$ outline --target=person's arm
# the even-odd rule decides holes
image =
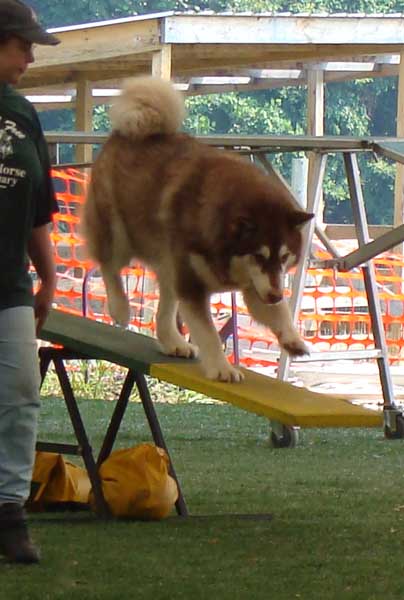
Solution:
[[[38,291],[35,296],[35,303],[34,305],[37,335],[40,330],[50,310],[56,286],[56,270],[53,255],[53,249],[50,238],[50,224],[44,224],[33,229],[28,246],[28,253],[40,280],[40,286]]]

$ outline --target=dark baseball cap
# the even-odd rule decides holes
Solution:
[[[56,45],[61,42],[57,37],[47,32],[38,22],[34,11],[28,6],[19,0],[0,0],[0,33],[9,33],[29,42],[42,45]]]

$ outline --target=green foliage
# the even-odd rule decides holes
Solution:
[[[93,119],[93,125],[94,131],[104,132],[108,132],[110,129],[110,120],[108,112],[109,108],[109,105],[99,105],[94,108]]]
[[[119,3],[114,0],[71,0],[68,2],[61,2],[53,0],[27,0],[27,3],[31,5],[37,13],[42,23],[49,27],[59,27],[72,25],[80,23],[93,22],[130,16],[136,13],[136,4],[131,0],[119,0]]]
[[[259,12],[289,12],[293,13],[306,12],[310,13],[323,12],[336,13],[340,12],[353,13],[359,12],[370,13],[388,13],[404,11],[404,0],[398,0],[135,0],[84,0],[71,0],[67,3],[50,0],[26,0],[36,11],[44,24],[50,27],[66,26],[79,23],[91,22],[166,11],[207,10],[218,12],[225,10]]]
[[[86,361],[77,360],[69,362],[68,370],[71,383],[77,399],[86,399],[90,398],[114,401],[118,399],[121,389],[127,374],[126,368],[100,360],[94,360]],[[201,394],[185,388],[181,388],[153,378],[147,377],[148,388],[153,401],[158,403],[179,404],[197,402],[217,403],[215,400],[208,399]],[[61,392],[60,382],[52,365],[48,371],[41,389],[41,398],[50,398],[59,396]],[[136,385],[131,391],[130,402],[139,402],[141,401]]]
[[[230,93],[218,95],[200,96],[192,97],[187,99],[188,116],[185,122],[185,129],[195,135],[223,134],[244,135],[275,135],[279,133],[299,135],[305,133],[302,124],[305,120],[304,110],[305,96],[304,90],[299,88],[282,88],[282,89],[245,93]],[[292,154],[280,154],[271,157],[273,164],[281,170],[284,175],[289,176]]]
[[[396,95],[396,78],[386,78],[373,80],[369,79],[340,83],[331,83],[326,86],[325,102],[327,107],[325,127],[325,134],[343,136],[352,135],[360,137],[395,135]],[[363,189],[369,222],[373,224],[388,224],[392,222],[393,214],[393,194],[395,167],[386,161],[369,159],[360,161]],[[346,201],[348,197],[348,189],[346,184],[342,159],[330,157],[325,184],[325,196],[326,202],[325,217],[328,222],[341,223],[352,223],[350,203]]]
[[[39,117],[43,128],[47,131],[70,131],[74,129],[74,111],[69,109],[65,109],[61,110],[51,110],[39,112]],[[74,150],[73,145],[67,144],[62,144],[59,149],[60,153],[59,158],[61,162],[69,162],[73,161],[74,155]]]
[[[290,0],[231,0],[228,5],[234,10],[260,12],[286,12],[297,13],[301,12],[314,13],[324,12],[333,13],[343,12],[350,13],[364,12],[365,13],[378,13],[401,12],[404,10],[403,0]]]
[[[280,90],[251,93],[232,93],[189,98],[187,101],[188,117],[185,123],[186,129],[195,134],[200,135],[212,133],[242,135],[265,134],[269,135],[279,133],[302,133],[301,121],[302,113],[298,114],[299,106],[291,119],[285,107],[287,93],[285,89]],[[289,106],[294,103],[289,100]]]
[[[204,0],[195,3],[184,0],[120,0],[116,2],[112,0],[72,0],[68,3],[51,0],[26,0],[38,14],[42,23],[49,27],[56,27],[121,18],[138,15],[155,13],[167,11],[204,10],[211,10],[217,12],[224,10],[228,7],[228,2],[224,0]]]

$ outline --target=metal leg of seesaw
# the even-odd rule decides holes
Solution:
[[[114,411],[101,448],[97,461],[97,467],[110,455],[124,415],[129,401],[130,394],[135,384],[136,384],[155,445],[164,449],[169,457],[170,462],[169,473],[175,480],[177,484],[179,494],[176,504],[177,514],[184,517],[188,516],[188,511],[176,473],[166,444],[148,387],[147,382],[143,374],[131,369],[129,369],[124,382]]]

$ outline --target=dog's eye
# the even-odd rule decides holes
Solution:
[[[284,264],[287,262],[290,256],[290,253],[285,253],[287,254],[282,255],[280,258],[281,263]]]

